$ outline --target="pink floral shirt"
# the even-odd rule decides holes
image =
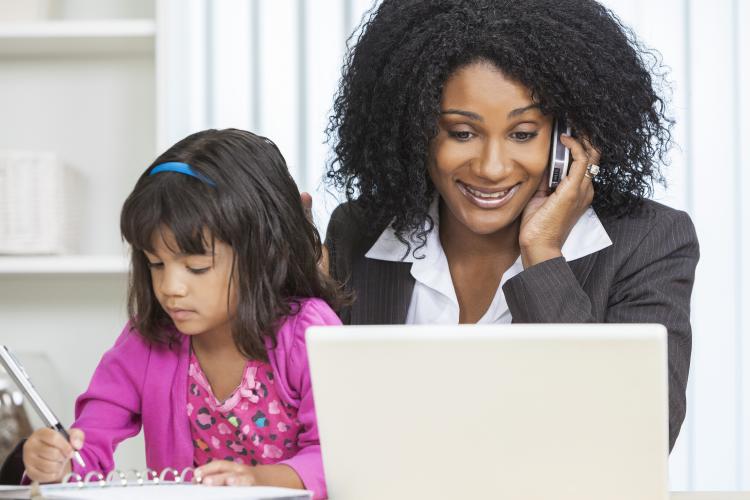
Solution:
[[[225,401],[220,402],[216,399],[195,355],[191,349],[188,376],[187,414],[189,418],[194,451],[194,465],[199,466],[214,460],[228,460],[250,465],[273,464],[294,456],[298,451],[298,434],[301,428],[296,409],[282,402],[277,394],[272,367],[267,362],[248,360],[240,385]]]

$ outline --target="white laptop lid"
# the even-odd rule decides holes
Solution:
[[[543,500],[664,500],[668,498],[668,429],[666,329],[660,325],[609,324],[547,325],[510,325],[310,327],[306,335],[328,493],[332,500],[468,499]]]

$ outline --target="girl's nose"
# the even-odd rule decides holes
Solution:
[[[164,272],[160,285],[161,292],[165,295],[170,296],[184,296],[187,292],[187,285],[179,278],[178,273],[170,272]]]

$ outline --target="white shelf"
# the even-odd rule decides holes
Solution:
[[[150,19],[125,19],[119,20],[66,21],[12,22],[0,23],[0,56],[16,56],[58,54],[80,54],[149,52],[154,50],[155,22]]]
[[[124,274],[128,272],[129,261],[124,257],[117,255],[70,255],[68,256],[0,256],[0,275],[109,275]]]

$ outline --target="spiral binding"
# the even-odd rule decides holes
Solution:
[[[168,466],[159,473],[148,467],[144,472],[133,469],[126,472],[119,470],[112,470],[105,476],[101,471],[90,471],[83,476],[74,472],[66,474],[62,479],[61,483],[76,483],[79,488],[98,486],[102,488],[167,484],[176,484],[190,482],[202,483],[202,478],[194,467],[186,467],[181,472]]]

